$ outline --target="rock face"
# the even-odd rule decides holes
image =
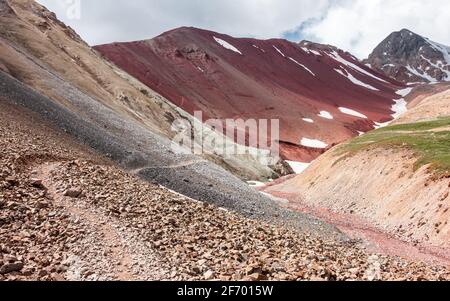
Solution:
[[[399,81],[406,83],[421,83],[450,81],[450,47],[439,44],[406,29],[393,33],[377,46],[373,52],[365,62],[374,68]]]
[[[283,157],[293,161],[310,162],[325,150],[300,143],[303,138],[319,140],[328,145],[340,142],[374,128],[374,122],[385,122],[391,120],[393,100],[400,98],[394,93],[402,88],[402,84],[368,68],[350,54],[331,46],[304,42],[298,44],[279,39],[263,40],[236,38],[215,32],[193,28],[180,28],[165,33],[151,40],[104,45],[93,47],[112,62],[188,112],[203,111],[203,118],[236,119],[280,119],[280,138]],[[343,113],[339,107],[347,108],[365,115],[367,119]]]

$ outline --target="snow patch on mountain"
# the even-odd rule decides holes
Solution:
[[[310,53],[309,49],[305,47],[301,47],[301,49],[305,52],[309,54]]]
[[[265,50],[256,45],[252,45],[253,47],[259,50],[264,53],[265,53]]]
[[[441,60],[440,60],[435,63],[425,57],[421,54],[420,57],[429,64],[433,67],[440,70],[446,74],[446,75],[445,79],[442,80],[446,81],[450,81],[450,70],[447,70],[446,67],[449,68],[450,68],[450,67],[447,63],[445,66]],[[431,67],[429,66],[424,70],[427,71],[431,69]]]
[[[340,107],[339,109],[342,113],[356,117],[362,118],[364,119],[366,119],[369,118],[365,115],[354,110],[343,107]]]
[[[406,100],[403,98],[399,99],[394,100],[394,104],[392,105],[391,109],[394,113],[393,115],[392,113],[393,120],[388,122],[382,123],[375,122],[375,129],[376,129],[388,126],[393,121],[401,116],[408,111],[407,104]],[[395,93],[404,97],[405,97],[410,94],[413,89],[414,88],[407,88],[399,90]]]
[[[223,47],[227,49],[237,53],[241,55],[243,54],[235,47],[229,43],[219,38],[215,37],[213,37],[215,41]]]
[[[395,104],[392,107],[392,111],[396,112],[391,116],[395,119],[399,118],[402,115],[407,112],[407,102],[402,98],[403,99],[394,100]]]
[[[385,127],[389,125],[392,121],[388,121],[390,122],[381,123],[377,122],[374,122],[375,125],[374,126],[375,129],[377,129]]]
[[[303,146],[313,148],[325,148],[329,145],[319,140],[304,138],[303,137],[300,144]]]
[[[279,49],[275,46],[273,44],[273,47],[278,53],[284,57],[286,57],[284,53]]]
[[[301,47],[302,50],[309,54],[311,54],[311,53],[317,56],[321,56],[323,55],[319,52],[315,50],[306,48],[307,47]]]
[[[438,82],[438,80],[437,79],[432,77],[424,71],[420,72],[409,65],[406,66],[406,67],[409,72],[413,75],[415,75],[424,79],[430,82]]]
[[[353,63],[348,61],[341,56],[335,51],[331,52],[329,55],[337,61],[345,65],[346,66],[351,68],[363,74],[371,77],[379,81],[381,81],[385,83],[389,83],[388,82],[382,79],[363,69]]]
[[[295,63],[303,68],[311,74],[311,75],[316,76],[315,73],[314,73],[308,68],[304,65],[300,63],[296,60],[291,57],[288,58]]]
[[[308,123],[314,123],[314,120],[309,118],[302,118],[302,120]]]
[[[450,47],[434,42],[428,39],[425,39],[430,45],[432,47],[436,50],[442,53],[443,57],[446,62],[447,65],[450,65]]]
[[[337,72],[343,76],[348,78],[351,82],[355,84],[366,88],[371,90],[378,91],[380,90],[376,88],[357,79],[351,74],[348,71],[346,75],[342,70],[338,69],[333,69]]]
[[[318,114],[319,117],[331,120],[332,120],[335,118],[331,115],[332,114],[326,111],[321,111],[320,114]]]
[[[248,181],[247,184],[252,187],[258,188],[266,186],[266,184],[262,182],[258,181]]]
[[[402,89],[397,91],[396,94],[401,95],[399,96],[405,97],[410,94],[413,89],[414,88],[409,87],[409,88]]]
[[[312,163],[307,163],[292,161],[286,161],[296,174],[300,174],[304,172],[311,164]]]

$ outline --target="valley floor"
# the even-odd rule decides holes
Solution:
[[[365,247],[372,252],[386,254],[392,256],[399,256],[410,260],[423,261],[432,264],[439,264],[450,267],[450,250],[447,248],[431,246],[405,241],[398,237],[383,230],[367,221],[352,214],[335,212],[327,208],[315,207],[305,203],[300,200],[297,195],[274,191],[270,191],[272,195],[290,201],[284,206],[290,209],[311,215],[335,226],[347,235],[353,239],[361,241]]]
[[[214,206],[198,202],[142,180],[134,175],[121,170],[112,163],[78,144],[65,135],[54,130],[37,117],[0,99],[0,232],[0,280],[207,280],[211,279],[232,280],[347,280],[450,279],[449,269],[424,263],[408,261],[395,257],[368,253],[351,241],[324,240],[247,218]]]

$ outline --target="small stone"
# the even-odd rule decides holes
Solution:
[[[54,274],[51,274],[52,279],[55,281],[60,282],[65,281],[65,279],[62,275],[57,273],[52,273]]]
[[[254,273],[248,276],[249,277],[251,281],[263,281],[268,280],[267,276],[264,275],[259,273]]]
[[[84,277],[88,277],[95,274],[93,271],[86,268],[82,270],[82,274]]]
[[[64,196],[70,197],[72,198],[76,198],[80,197],[81,193],[82,195],[82,190],[78,188],[73,188],[69,189],[64,192]]]
[[[36,208],[39,209],[43,209],[48,208],[48,204],[46,202],[42,202],[40,201],[36,203]]]
[[[18,272],[24,267],[23,263],[19,261],[20,262],[11,263],[3,265],[0,269],[0,274],[6,274],[14,272]]]
[[[45,187],[42,180],[41,179],[33,178],[31,180],[31,185],[36,188],[41,189],[45,189]]]
[[[39,271],[38,276],[40,277],[44,277],[48,275],[48,274],[47,270],[43,269]]]
[[[20,183],[19,182],[15,177],[11,176],[10,176],[5,179],[7,183],[8,182],[11,186],[16,186]]]
[[[17,257],[12,255],[7,254],[5,255],[4,256],[4,260],[9,263],[13,263],[18,261],[18,258]]]
[[[214,272],[210,270],[208,270],[208,271],[204,273],[204,278],[207,280],[212,280],[214,277]]]
[[[232,279],[232,277],[227,275],[222,275],[218,278],[222,281],[231,281]]]

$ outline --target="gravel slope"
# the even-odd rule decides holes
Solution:
[[[279,208],[272,200],[251,188],[239,179],[218,166],[200,160],[196,163],[178,168],[168,168],[166,166],[199,160],[195,156],[174,154],[170,147],[170,141],[143,128],[131,121],[120,118],[113,111],[85,95],[79,94],[72,96],[73,103],[82,114],[76,114],[26,86],[4,73],[0,72],[0,96],[36,112],[57,127],[86,145],[105,155],[128,170],[142,169],[139,175],[147,180],[164,186],[194,199],[207,202],[236,211],[248,217],[254,217],[278,224],[288,225],[300,231],[309,231],[320,236],[344,238],[342,234],[333,227],[302,214]],[[80,92],[71,88],[67,82],[61,88],[67,88],[71,93]]]
[[[364,252],[353,243],[319,239],[309,235],[246,218],[216,206],[195,201],[121,171],[110,161],[100,157],[71,138],[46,126],[38,116],[0,100],[0,146],[3,151],[0,156],[0,280],[174,280],[178,279],[195,280],[215,279],[230,280],[281,280],[408,279],[413,280],[436,279],[450,279],[449,271],[445,269]]]

